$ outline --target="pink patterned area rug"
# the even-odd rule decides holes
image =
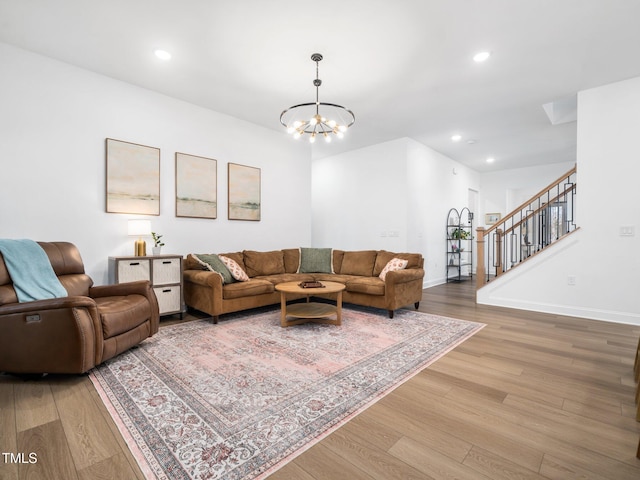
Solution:
[[[391,320],[380,310],[343,308],[343,326],[310,323],[281,329],[279,310],[233,317],[216,325],[206,319],[164,327],[157,334],[140,345],[93,370],[90,377],[147,477],[161,479],[262,479],[323,438],[406,380],[477,332],[485,325],[400,309]]]

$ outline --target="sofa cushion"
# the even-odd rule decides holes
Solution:
[[[368,295],[377,295],[381,296],[385,294],[385,282],[378,277],[357,277],[346,282],[346,291],[350,292],[367,294]]]
[[[300,265],[297,273],[334,273],[332,262],[332,248],[300,248]]]
[[[415,253],[396,253],[395,257],[409,261],[406,268],[423,268],[423,258],[421,254]]]
[[[285,268],[285,273],[297,273],[300,263],[300,248],[293,248],[291,249],[282,249]]]
[[[272,293],[275,291],[274,285],[269,281],[262,279],[250,279],[249,281],[243,282],[239,282],[223,286],[223,299],[234,299]]]
[[[377,251],[376,261],[374,267],[373,276],[379,276],[382,271],[389,261],[396,257],[395,253],[384,250]]]
[[[315,281],[314,275],[309,274],[287,273],[282,274],[277,274],[265,276],[253,277],[256,279],[266,280],[270,282],[274,285],[277,285],[281,283],[290,282]]]
[[[246,250],[243,252],[244,258],[245,270],[249,277],[252,277],[285,273],[284,260],[284,256],[281,250],[265,252],[250,251]]]
[[[233,279],[239,281],[244,282],[249,280],[249,278],[245,271],[243,270],[237,262],[230,258],[223,255],[219,256],[219,257],[222,262],[228,269]],[[231,281],[227,283],[232,283]]]
[[[233,283],[236,280],[221,258],[215,254],[192,254],[192,258],[204,269],[217,273],[222,277],[223,284]]]
[[[151,318],[151,308],[147,299],[141,295],[133,294],[124,296],[98,297],[94,299],[98,307],[100,314],[104,338],[107,339],[131,330],[145,322]]]
[[[334,282],[341,283],[346,285],[349,281],[360,278],[359,276],[353,275],[331,274],[318,273],[314,274],[311,274],[316,281],[329,281]]]
[[[333,271],[337,273],[341,271],[341,267],[345,252],[342,250],[338,250],[334,249],[333,252]]]
[[[350,275],[358,275],[368,277],[373,276],[373,271],[376,259],[377,252],[373,250],[369,250],[365,251],[350,251],[344,252],[344,255],[341,266],[339,273],[343,274]]]

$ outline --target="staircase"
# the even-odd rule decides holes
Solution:
[[[478,227],[477,234],[477,288],[506,273],[577,229],[575,220],[576,204],[577,168],[575,167],[489,228]]]

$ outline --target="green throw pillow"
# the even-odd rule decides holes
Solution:
[[[333,250],[330,248],[300,248],[300,265],[297,273],[333,273],[332,260],[332,254]]]
[[[221,275],[224,284],[229,284],[236,282],[230,271],[222,261],[216,254],[193,254],[193,256],[204,268],[217,273]]]

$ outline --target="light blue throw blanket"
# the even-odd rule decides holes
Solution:
[[[42,247],[34,241],[25,239],[0,239],[0,252],[4,258],[5,265],[12,280],[19,302],[27,302],[36,300],[65,297],[69,295],[60,282],[55,273],[48,257]]]

